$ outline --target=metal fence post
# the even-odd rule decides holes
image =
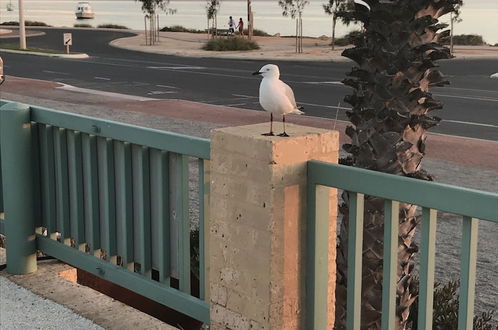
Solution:
[[[5,227],[7,255],[7,272],[14,274],[24,274],[35,271],[37,267],[36,262],[34,196],[34,181],[32,165],[32,147],[30,117],[30,110],[28,106],[15,103],[10,103],[0,107],[0,140],[2,157],[1,162],[3,181],[4,195]]]

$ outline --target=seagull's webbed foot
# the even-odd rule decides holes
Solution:
[[[260,135],[267,136],[274,136],[275,135],[271,130],[269,133],[264,133]]]
[[[285,132],[282,133],[277,135],[280,137],[289,137],[289,135]]]

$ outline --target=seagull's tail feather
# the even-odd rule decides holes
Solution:
[[[297,114],[303,114],[306,113],[300,110],[304,110],[304,107],[300,106],[296,108],[290,113]]]

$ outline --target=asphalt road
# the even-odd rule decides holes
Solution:
[[[108,46],[108,41],[130,35],[126,32],[115,32],[80,30],[73,30],[74,52],[87,52],[91,57],[85,60],[53,58],[3,53],[6,75],[62,82],[73,86],[155,98],[177,98],[205,103],[261,110],[257,97],[260,78],[250,75],[269,61],[215,59],[179,57],[129,51]],[[498,141],[498,80],[488,78],[493,73],[498,72],[498,60],[494,59],[440,61],[441,71],[450,78],[451,87],[433,88],[433,94],[444,103],[444,109],[432,113],[444,119],[441,125],[431,130],[439,133]],[[353,63],[272,61],[280,66],[281,78],[294,89],[298,103],[304,106],[307,115],[347,120],[345,112],[349,106],[341,100],[352,90],[340,83]],[[46,36],[28,38],[28,46],[33,47],[62,49],[62,34],[70,29],[45,30]],[[0,39],[0,44],[15,43],[13,39]]]

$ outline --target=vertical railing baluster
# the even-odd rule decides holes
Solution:
[[[206,238],[206,230],[209,226],[210,208],[209,209],[210,197],[210,164],[209,160],[199,159],[198,161],[199,175],[199,269],[200,291],[200,299],[207,301],[209,301],[209,285],[208,280],[209,268],[209,264],[206,260],[206,256],[209,256],[209,250],[208,241]]]
[[[49,236],[56,231],[56,213],[55,190],[55,172],[54,155],[53,132],[53,127],[48,125],[41,125],[39,132],[40,142],[41,180],[42,202],[42,225],[47,228],[47,232]]]
[[[307,181],[308,179],[307,190],[307,227],[306,231],[307,235],[306,254],[306,329],[314,329],[316,328],[315,324],[319,322],[316,318],[315,307],[316,307],[315,298],[317,294],[317,287],[315,278],[316,276],[315,262],[316,254],[315,247],[316,223],[316,184],[311,181],[311,176],[308,169]]]
[[[77,247],[80,248],[80,244],[85,243],[84,234],[84,229],[83,184],[82,151],[81,133],[70,130],[67,134],[68,164],[69,182],[69,200],[70,212],[71,236],[75,241]]]
[[[399,202],[395,201],[387,200],[385,202],[384,215],[384,244],[383,279],[382,302],[382,317],[381,324],[383,330],[395,329],[396,290],[397,278],[397,262],[398,258],[397,254],[398,246],[399,218]]]
[[[1,166],[1,151],[0,153],[0,213],[2,213],[4,212],[3,203],[3,188]]]
[[[171,173],[170,177],[171,191],[170,203],[171,219],[172,246],[173,256],[176,256],[177,267],[180,290],[186,293],[190,293],[190,230],[189,207],[189,202],[188,195],[189,191],[188,180],[188,157],[180,154],[170,153],[171,165]]]
[[[56,208],[57,230],[60,233],[62,241],[66,244],[70,244],[69,202],[68,171],[67,147],[66,130],[62,128],[54,128],[54,146],[56,190]]]
[[[170,274],[170,257],[171,259],[169,208],[169,170],[168,153],[157,149],[150,149],[150,166],[151,188],[151,217],[152,239],[152,261],[153,267],[159,271],[159,282],[169,284]]]
[[[362,283],[362,257],[363,235],[364,203],[364,195],[360,193],[349,192],[350,201],[349,212],[348,237],[348,256],[347,289],[347,329],[356,330],[360,329],[361,321],[361,289]]]
[[[151,277],[151,230],[150,207],[150,189],[149,166],[149,150],[145,147],[137,145],[132,145],[133,191],[134,230],[134,251],[135,261],[140,263],[140,273],[148,277]]]
[[[127,268],[131,268],[130,264],[133,260],[133,193],[131,149],[131,145],[126,142],[114,141],[114,152],[116,175],[116,220],[117,242],[117,253],[121,258],[123,267]]]
[[[328,325],[328,263],[329,237],[330,189],[325,186],[316,185],[313,183],[309,183],[307,193],[308,212],[307,235],[307,256],[308,260],[307,265],[308,270],[306,288],[307,286],[307,309],[308,313],[307,328],[318,329],[326,329]]]
[[[84,208],[85,226],[85,239],[92,254],[101,247],[100,242],[100,230],[99,207],[98,171],[97,148],[96,137],[85,134],[82,137],[82,149],[83,171]]]
[[[424,330],[428,330],[432,329],[433,296],[434,284],[436,230],[437,220],[437,210],[427,208],[423,207],[422,213],[420,259],[420,283],[418,303],[418,329]]]
[[[97,141],[98,169],[99,177],[99,193],[101,242],[101,246],[104,250],[106,254],[106,259],[109,260],[117,254],[116,245],[116,236],[115,191],[115,181],[113,149],[113,140],[98,136]]]
[[[41,185],[41,171],[40,150],[39,133],[41,124],[31,122],[32,151],[33,171],[35,173],[33,185],[35,192],[35,196],[42,196]],[[42,202],[41,198],[37,197],[34,200],[35,224],[38,233],[41,233],[42,221]],[[0,204],[2,203],[2,199],[1,166],[0,169]],[[0,212],[2,212],[2,209],[0,205]],[[1,157],[0,160],[1,163]]]
[[[461,258],[461,271],[459,295],[459,303],[458,326],[458,330],[472,329],[473,322],[475,290],[476,272],[477,247],[478,239],[478,229],[479,219],[463,216],[463,226]]]
[[[182,177],[181,190],[183,208],[183,215],[181,221],[181,231],[179,235],[180,241],[180,256],[179,254],[181,274],[180,279],[180,290],[186,293],[190,294],[191,290],[190,273],[191,273],[190,256],[190,238],[191,226],[189,212],[189,159],[186,155],[181,155],[179,160],[181,164],[180,167],[182,172],[181,177]]]

